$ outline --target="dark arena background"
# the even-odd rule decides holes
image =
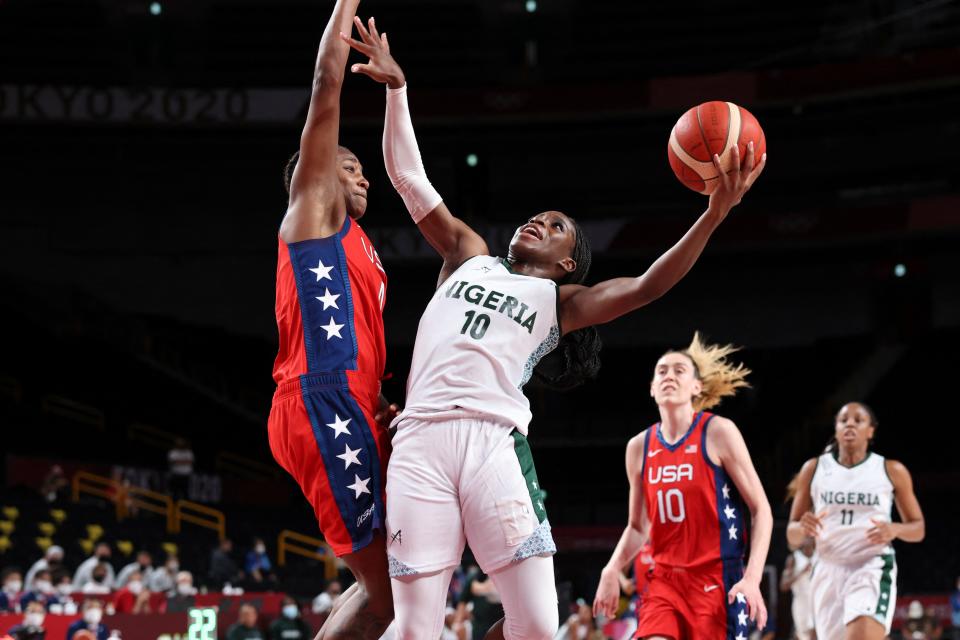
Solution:
[[[960,356],[960,178],[960,2],[945,0],[654,2],[603,0],[363,0],[358,15],[375,15],[407,75],[412,113],[428,175],[447,203],[502,255],[517,224],[548,208],[578,217],[595,247],[590,283],[617,275],[640,275],[705,210],[706,198],[683,187],[672,174],[666,152],[671,127],[685,110],[706,100],[729,100],[750,109],[765,129],[769,159],[764,175],[718,230],[691,273],[662,299],[601,329],[603,366],[596,380],[565,394],[527,385],[533,412],[530,439],[559,550],[555,558],[562,624],[581,598],[592,603],[599,575],[627,521],[626,441],[659,418],[649,392],[654,363],[666,349],[687,345],[695,329],[717,342],[738,344],[753,386],[719,408],[741,428],[776,517],[764,587],[776,638],[793,638],[788,592],[776,589],[786,557],[787,484],[805,460],[822,452],[842,403],[862,399],[879,417],[875,450],[908,466],[926,519],[926,538],[919,544],[896,543],[899,591],[893,637],[901,637],[916,599],[927,609],[905,638],[951,638],[951,601],[960,573],[956,369]],[[131,614],[110,593],[104,624],[126,640],[226,637],[243,601],[255,604],[264,638],[288,593],[299,602],[312,637],[326,613],[313,600],[339,575],[343,589],[353,580],[320,543],[316,520],[298,487],[271,458],[266,431],[278,334],[273,311],[278,227],[286,206],[282,169],[298,145],[319,40],[334,3],[326,0],[0,0],[0,414],[3,488],[0,494],[0,567],[23,574],[53,545],[62,547],[68,576],[104,542],[117,573],[144,549],[157,569],[174,556],[198,593],[161,586]],[[372,185],[364,224],[390,274],[385,320],[388,360],[384,394],[402,405],[418,319],[435,286],[440,262],[416,231],[382,167],[383,88],[348,72],[342,93],[341,141],[357,153]],[[48,640],[62,640],[84,595],[50,609],[43,623]],[[244,566],[260,538],[271,566],[255,575]],[[16,600],[10,600],[0,633],[24,620]],[[171,450],[194,454],[180,475],[171,471]],[[600,620],[591,637],[618,637],[618,625]],[[234,545],[215,554],[222,537]]]

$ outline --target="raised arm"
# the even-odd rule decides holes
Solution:
[[[609,561],[603,569],[593,605],[594,615],[603,614],[611,618],[616,609],[620,591],[619,579],[623,569],[638,553],[646,540],[648,525],[643,490],[642,465],[646,431],[631,439],[626,449],[626,467],[630,490],[628,523]]]
[[[751,532],[749,557],[743,578],[728,591],[728,602],[732,601],[741,592],[748,602],[750,619],[757,621],[757,627],[761,629],[766,626],[767,612],[759,588],[769,547],[773,524],[772,511],[742,435],[733,422],[716,415],[708,433],[708,455],[713,453],[738,490],[751,514]]]
[[[386,34],[378,34],[373,17],[365,27],[358,17],[355,21],[361,40],[344,37],[346,43],[369,58],[368,63],[354,65],[351,71],[366,75],[377,81],[387,85],[387,100],[383,144],[385,167],[393,185],[402,198],[411,216],[426,239],[445,261],[440,275],[441,283],[466,259],[476,255],[488,255],[488,249],[483,239],[461,220],[453,216],[427,178],[416,139],[408,106],[406,81],[402,70],[390,53],[390,47]]]
[[[342,224],[346,211],[336,167],[339,137],[340,95],[349,48],[339,37],[340,32],[349,32],[360,0],[337,0],[331,17],[322,35],[315,66],[310,102],[305,125],[301,135],[299,157],[291,178],[288,210],[281,226],[280,236],[286,243],[316,237],[325,237],[337,232]]]
[[[644,274],[638,277],[610,279],[591,287],[577,285],[565,285],[561,287],[561,325],[566,332],[593,325],[603,324],[646,305],[662,296],[684,277],[696,262],[714,231],[760,175],[766,163],[766,153],[761,158],[759,164],[755,164],[753,146],[751,141],[745,158],[740,162],[738,147],[733,148],[736,169],[727,174],[720,170],[719,159],[714,155],[714,162],[721,176],[721,183],[710,196],[708,208],[682,238],[670,249],[654,262]]]

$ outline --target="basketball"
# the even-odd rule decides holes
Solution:
[[[748,143],[753,140],[755,147],[755,162],[759,162],[766,149],[765,135],[756,118],[746,109],[730,102],[710,101],[690,109],[681,116],[671,131],[667,150],[670,165],[677,178],[687,187],[702,194],[711,194],[718,184],[718,174],[712,160],[713,154],[718,154],[722,168],[728,172],[733,169],[733,145],[738,144],[741,159],[745,158]]]

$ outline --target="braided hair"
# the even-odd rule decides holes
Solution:
[[[596,377],[601,365],[599,354],[602,347],[602,342],[595,327],[591,326],[566,333],[560,340],[557,347],[540,361],[534,370],[533,375],[542,385],[552,390],[563,391],[572,389]],[[573,225],[576,237],[575,245],[571,256],[577,267],[565,276],[558,284],[581,284],[586,280],[592,260],[592,253],[589,241],[577,221],[568,217]]]

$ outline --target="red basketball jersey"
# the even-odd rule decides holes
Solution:
[[[357,371],[379,380],[384,372],[386,354],[382,315],[385,302],[387,277],[372,243],[357,223],[348,216],[340,232],[326,238],[306,240],[289,244],[279,239],[275,308],[280,340],[279,349],[272,374],[278,385],[307,373]]]
[[[675,568],[704,569],[721,560],[743,559],[746,546],[746,533],[744,506],[735,486],[721,467],[712,463],[707,456],[706,447],[707,430],[713,415],[706,412],[698,412],[685,435],[675,444],[667,444],[663,438],[659,422],[649,429],[644,446],[642,473],[644,494],[650,526],[650,540],[655,565]]]

